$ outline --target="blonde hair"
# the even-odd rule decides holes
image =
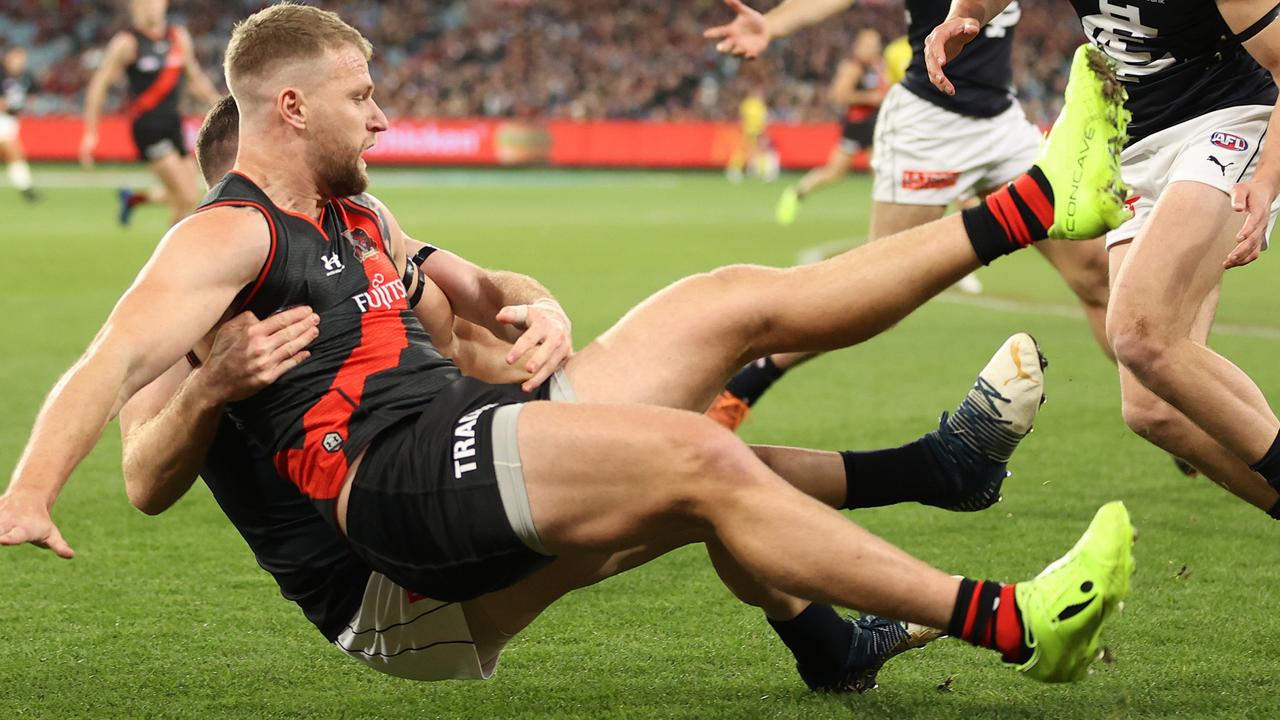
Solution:
[[[224,70],[227,81],[233,92],[247,79],[267,77],[284,63],[317,59],[329,50],[350,46],[359,49],[367,61],[372,55],[372,45],[360,32],[332,12],[309,6],[284,2],[256,12],[235,26],[225,55]]]

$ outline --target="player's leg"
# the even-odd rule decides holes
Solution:
[[[1036,247],[1057,271],[1078,299],[1094,337],[1103,353],[1114,361],[1114,355],[1106,335],[1106,313],[1109,296],[1109,281],[1108,260],[1103,237],[1092,240],[1073,242],[1053,240],[1037,243]]]
[[[780,225],[789,225],[795,220],[800,203],[811,193],[825,186],[840,181],[847,173],[851,159],[859,148],[858,143],[843,138],[831,151],[825,164],[810,170],[794,185],[787,188],[781,196],[775,209],[775,218]]]
[[[1257,385],[1234,364],[1192,337],[1192,328],[1202,306],[1221,282],[1223,261],[1236,243],[1235,237],[1244,217],[1233,212],[1225,192],[1197,182],[1174,182],[1160,196],[1150,218],[1128,250],[1115,275],[1107,321],[1108,335],[1119,361],[1146,387],[1175,407],[1244,462],[1253,464],[1266,455],[1276,441],[1280,424]]]
[[[28,202],[38,201],[39,196],[34,187],[32,176],[18,133],[19,125],[17,118],[0,112],[0,159],[6,163],[6,170],[9,180]]]
[[[194,159],[191,155],[183,155],[175,150],[150,161],[149,165],[154,174],[160,179],[165,191],[164,199],[171,208],[174,223],[178,221],[194,210],[200,199],[200,185]]]
[[[1126,423],[1133,431],[1176,457],[1183,458],[1213,482],[1223,487],[1238,497],[1280,519],[1280,495],[1257,473],[1179,411],[1144,386],[1131,372],[1121,365],[1119,369],[1121,385],[1122,409]],[[1191,340],[1202,344],[1207,342],[1216,311],[1218,292],[1216,287],[1209,295],[1197,313],[1189,334]],[[1129,249],[1129,243],[1114,246],[1110,251],[1111,263],[1118,275]]]
[[[733,559],[762,581],[793,595],[949,629],[976,644],[1000,648],[1007,658],[1029,659],[1019,618],[1026,618],[1039,653],[1065,652],[1071,661],[1044,660],[1040,670],[1060,679],[1078,678],[1094,652],[1101,621],[1127,590],[1129,529],[1121,507],[1107,509],[1076,550],[1077,556],[1022,590],[960,580],[912,558],[795,490],[756,459],[732,434],[698,415],[659,408],[532,403],[524,407],[518,419],[519,457],[530,521],[521,539],[560,556],[640,546],[662,537],[685,537],[722,543]],[[1071,587],[1071,594],[1095,593],[1103,602],[1083,602],[1090,619],[1074,631],[1048,620],[1064,609],[1052,603],[1079,604],[1079,598],[1048,597]],[[983,627],[975,629],[972,612]]]

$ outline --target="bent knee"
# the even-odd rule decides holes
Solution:
[[[1140,436],[1162,447],[1174,442],[1181,433],[1182,426],[1188,421],[1171,406],[1150,394],[1144,393],[1136,397],[1126,397],[1122,404],[1122,416],[1127,427]]]
[[[671,428],[669,438],[673,466],[677,470],[672,476],[677,484],[673,497],[679,511],[699,516],[707,516],[714,508],[715,504],[722,502],[735,491],[752,485],[769,475],[767,468],[735,434],[704,416],[689,413],[678,426]]]
[[[1163,369],[1163,359],[1172,342],[1144,316],[1117,320],[1110,318],[1107,324],[1107,336],[1118,362],[1142,379],[1146,380],[1158,376]]]

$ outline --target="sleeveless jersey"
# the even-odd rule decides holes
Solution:
[[[912,59],[901,85],[914,94],[946,110],[970,117],[983,118],[996,117],[1013,104],[1012,77],[1012,49],[1015,27],[1021,16],[1019,2],[1013,2],[978,33],[977,37],[965,46],[962,52],[945,67],[946,74],[956,88],[956,96],[948,96],[930,82],[924,59],[924,42],[929,33],[946,19],[950,6],[950,0],[905,0]]]
[[[270,228],[271,248],[258,278],[243,290],[232,308],[233,315],[247,309],[262,319],[288,306],[309,305],[320,317],[319,336],[309,348],[310,357],[258,394],[229,406],[229,413],[254,441],[270,453],[277,470],[310,498],[328,521],[336,524],[336,501],[352,461],[381,430],[418,411],[459,374],[453,364],[438,353],[406,302],[406,291],[388,251],[385,226],[377,212],[357,198],[334,199],[324,207],[319,221],[279,209],[249,178],[232,171],[210,191],[198,211],[216,207],[249,207],[261,213]]]
[[[879,89],[885,84],[885,74],[883,65],[879,63],[862,65],[862,74],[856,89],[860,91],[867,91]],[[879,104],[855,104],[848,107],[845,114],[845,120],[854,123],[865,121],[876,113]]]
[[[7,109],[0,109],[0,114],[19,115],[23,110],[28,96],[35,92],[36,86],[34,78],[30,72],[23,72],[17,75],[10,75],[0,65],[0,97],[4,102]]]
[[[252,447],[230,418],[224,415],[199,473],[223,511],[253,552],[259,566],[273,576],[283,597],[297,604],[310,622],[331,642],[338,637],[360,607],[371,570],[350,551],[345,541],[296,488],[277,474],[269,455]]]
[[[169,26],[162,38],[157,40],[135,30],[128,30],[136,40],[137,50],[135,59],[126,69],[129,100],[126,113],[133,119],[144,117],[177,121],[179,117],[178,105],[184,80],[184,60],[180,37],[175,26]]]
[[[1134,116],[1129,127],[1130,142],[1215,110],[1242,105],[1273,105],[1278,94],[1270,75],[1239,45],[1212,0],[1186,0],[1164,4],[1145,2],[1139,6],[1104,0],[1072,0],[1088,39],[1117,63],[1119,77],[1125,84],[1129,94],[1128,107]]]

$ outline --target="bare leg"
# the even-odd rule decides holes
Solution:
[[[200,199],[200,185],[194,159],[190,156],[182,156],[174,152],[152,161],[149,166],[161,181],[166,191],[165,198],[171,208],[175,223],[194,210]]]
[[[1127,425],[1135,432],[1159,447],[1189,462],[1211,480],[1247,502],[1265,511],[1272,509],[1280,499],[1280,495],[1243,462],[1175,408],[1150,391],[1122,365],[1120,371],[1123,413]],[[1218,291],[1215,287],[1197,313],[1189,334],[1190,341],[1204,344],[1209,336],[1217,306]],[[1110,251],[1112,266],[1117,269],[1124,263],[1129,245],[1120,245]]]
[[[1200,308],[1222,280],[1222,262],[1231,248],[1244,216],[1233,213],[1226,193],[1196,182],[1176,182],[1164,191],[1149,220],[1127,252],[1115,276],[1107,322],[1108,335],[1119,361],[1146,387],[1175,407],[1247,465],[1261,459],[1276,439],[1280,423],[1256,384],[1236,366],[1192,336],[1191,330]]]
[[[1068,241],[1050,240],[1037,243],[1036,247],[1055,268],[1079,300],[1091,330],[1103,353],[1114,362],[1115,358],[1106,335],[1106,314],[1109,297],[1109,282],[1108,261],[1104,237],[1087,241]]]
[[[852,155],[838,144],[832,150],[825,165],[811,170],[797,183],[796,192],[802,198],[812,192],[825,186],[840,181],[847,173]]]

